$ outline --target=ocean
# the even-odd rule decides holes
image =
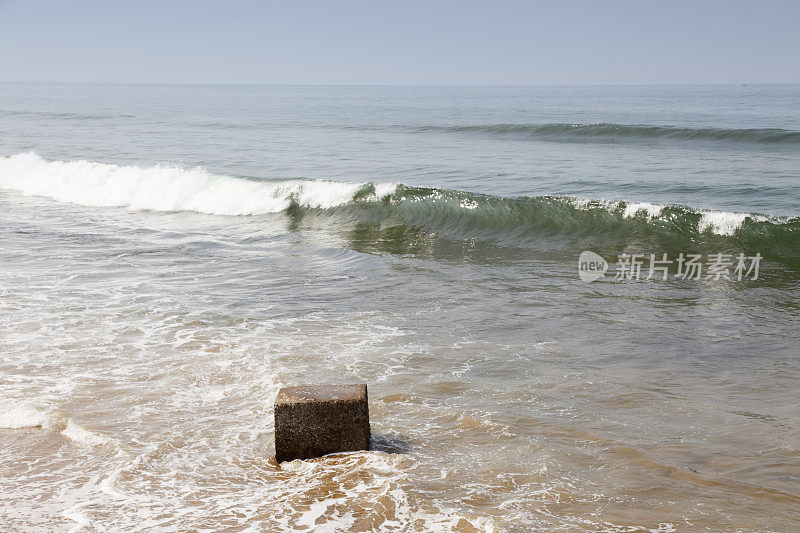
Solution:
[[[791,531],[797,527],[800,479],[800,86],[484,87],[347,87],[2,84],[0,94],[0,517],[5,530],[322,531]],[[277,464],[274,460],[272,406],[280,386],[319,383],[368,383],[373,450]]]

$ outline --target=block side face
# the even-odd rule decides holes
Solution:
[[[310,458],[336,452],[353,451],[369,449],[369,441],[370,435],[368,405],[365,400],[356,402],[329,402],[282,404],[275,404],[275,440],[276,458],[279,462],[299,458]]]

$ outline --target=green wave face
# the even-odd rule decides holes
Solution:
[[[678,205],[659,205],[591,200],[562,196],[546,196],[506,198],[445,189],[399,186],[393,194],[386,196],[379,202],[360,200],[372,196],[372,186],[367,185],[351,201],[328,209],[313,209],[294,204],[289,213],[299,220],[306,216],[322,217],[340,223],[370,225],[383,231],[392,227],[396,233],[407,227],[418,237],[423,233],[455,240],[468,240],[523,247],[561,240],[574,242],[583,239],[609,246],[637,243],[649,246],[654,252],[660,249],[757,252],[766,257],[792,263],[800,261],[800,217],[770,217],[763,215],[698,210]],[[403,253],[401,245],[394,252]]]

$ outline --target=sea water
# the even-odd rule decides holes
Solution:
[[[800,365],[800,86],[548,87],[313,87],[0,84],[0,517],[5,528],[33,530],[362,530],[460,531],[603,530],[792,530],[800,503]],[[369,384],[373,451],[278,464],[274,463],[272,404],[281,385],[348,382]],[[587,250],[607,261],[610,270],[590,284],[579,276],[578,257]],[[681,260],[701,256],[705,270],[689,277]],[[721,276],[708,275],[718,253],[731,262]],[[663,277],[647,269],[654,256],[669,261]],[[736,274],[739,256],[748,268]]]

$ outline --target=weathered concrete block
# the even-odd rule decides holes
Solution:
[[[274,406],[276,461],[282,461],[318,457],[329,453],[369,449],[370,435],[367,388],[364,383],[356,385],[331,385],[287,387],[280,390]]]

